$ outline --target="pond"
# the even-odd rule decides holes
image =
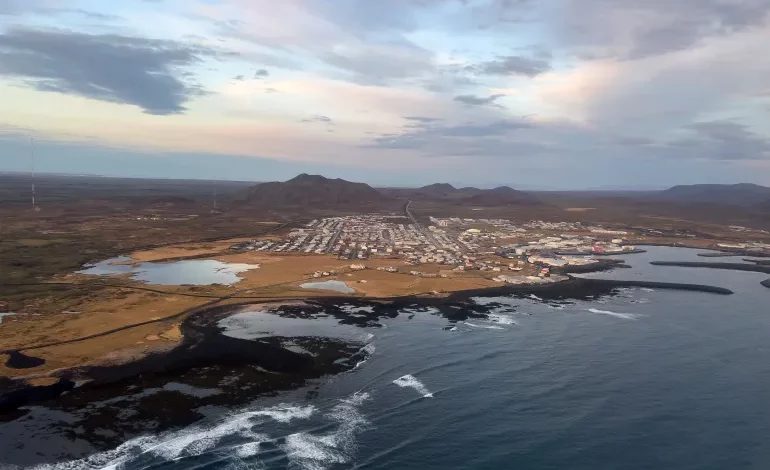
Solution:
[[[314,282],[302,284],[301,283],[300,287],[306,289],[329,290],[347,294],[354,293],[356,290],[348,286],[345,282],[336,280],[327,280],[329,281],[318,282]]]
[[[131,279],[143,282],[152,285],[210,285],[214,284],[231,285],[236,283],[242,279],[238,274],[261,267],[257,265],[236,263],[227,263],[215,260],[185,260],[167,263],[159,263],[145,262],[131,264],[131,258],[123,256],[84,266],[77,274],[104,276],[122,275],[129,274]]]

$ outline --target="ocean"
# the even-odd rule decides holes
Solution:
[[[724,470],[770,468],[770,311],[770,290],[758,284],[768,275],[746,272],[651,266],[649,260],[702,261],[697,250],[647,246],[648,253],[623,256],[632,267],[586,276],[705,284],[731,288],[733,295],[663,290],[624,288],[598,298],[546,300],[536,295],[474,298],[475,303],[490,310],[488,317],[453,322],[430,308],[407,308],[371,327],[340,325],[340,335],[365,341],[369,357],[350,371],[319,379],[300,389],[259,398],[238,407],[208,407],[199,411],[203,419],[182,428],[133,438],[112,450],[76,459],[67,458],[67,449],[81,449],[86,444],[46,430],[39,419],[67,421],[38,408],[16,423],[0,423],[0,460],[9,468],[29,467],[35,452],[48,455],[45,468],[206,469],[525,469]],[[229,323],[233,335],[261,337],[271,327],[257,308]],[[318,334],[337,334],[326,318]],[[295,328],[289,320],[275,323],[282,331]],[[296,330],[312,334],[305,323]]]

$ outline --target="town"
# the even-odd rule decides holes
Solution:
[[[589,265],[599,263],[599,256],[637,252],[634,246],[625,243],[626,231],[606,229],[598,226],[585,226],[579,222],[558,222],[532,221],[518,225],[504,219],[429,218],[429,225],[424,226],[404,216],[369,214],[318,219],[290,232],[285,239],[252,240],[232,245],[231,250],[335,255],[340,260],[352,260],[351,270],[366,269],[365,260],[402,260],[406,266],[435,265],[445,266],[443,272],[425,272],[409,268],[408,274],[425,277],[447,277],[446,272],[487,271],[499,282],[516,283],[558,279],[551,276],[551,269],[557,267]],[[379,270],[397,272],[401,269],[397,266],[379,266]],[[313,273],[312,278],[337,274],[328,272]],[[516,276],[503,275],[508,271],[516,272]]]

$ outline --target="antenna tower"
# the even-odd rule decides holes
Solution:
[[[32,210],[39,213],[40,209],[37,205],[36,201],[35,178],[36,174],[35,169],[35,161],[34,142],[34,138],[30,138],[30,146],[31,168],[31,192]]]

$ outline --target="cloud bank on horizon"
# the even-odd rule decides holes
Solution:
[[[377,184],[408,185],[445,181],[482,185],[504,184],[547,187],[662,186],[675,183],[748,181],[770,185],[770,57],[765,50],[770,41],[770,0],[159,0],[0,0],[0,170],[27,170],[23,147],[31,136],[38,141],[41,171],[138,176],[251,179],[284,179],[307,169]]]

